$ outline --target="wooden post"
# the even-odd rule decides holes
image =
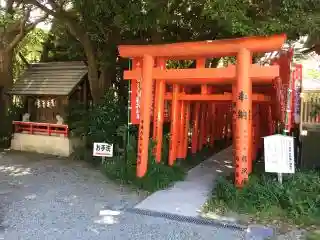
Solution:
[[[237,187],[242,187],[244,183],[248,178],[250,165],[250,151],[252,151],[252,145],[250,141],[249,130],[252,126],[250,121],[252,113],[252,85],[251,80],[249,77],[249,72],[251,64],[251,53],[246,49],[241,49],[237,56],[237,66],[236,64],[237,72],[237,97],[238,95],[236,106],[237,119],[236,120],[236,137],[235,141],[236,145],[235,158],[236,167],[235,174],[235,183]]]
[[[274,126],[273,117],[272,108],[271,104],[269,104],[267,108],[268,124],[268,135],[270,135],[274,134],[274,129],[275,131]]]
[[[221,139],[221,104],[217,104],[216,107],[216,113],[215,111],[216,117],[216,121],[215,119],[216,125],[215,130],[216,134],[216,138],[219,142]]]
[[[261,146],[262,137],[261,134],[262,130],[261,132],[261,113],[260,109],[261,105],[259,104],[257,104],[256,107],[257,108],[256,111],[256,135],[255,133],[256,139],[256,157],[254,160],[258,160],[256,159],[258,157],[257,155]]]
[[[138,97],[141,92],[139,92],[140,90],[141,83],[141,79],[132,79],[130,80],[131,90],[131,96],[130,100],[131,104],[130,115],[130,119],[132,124],[139,124],[140,120],[140,106],[141,98],[139,99]],[[133,58],[132,61],[132,71],[136,70],[137,69],[141,70],[141,64],[142,60],[137,58]]]
[[[190,107],[191,107],[190,102],[186,102],[186,110],[185,125],[185,129],[184,131],[185,137],[183,145],[184,145],[183,150],[184,150],[183,155],[184,160],[187,156],[188,150],[189,134],[188,136],[189,130],[190,113]]]
[[[164,112],[164,107],[165,99],[164,101],[165,89],[165,80],[160,80],[157,85],[158,91],[158,96],[155,100],[156,109],[155,113],[156,117],[156,122],[153,123],[156,127],[156,148],[155,153],[157,163],[158,162],[160,162],[162,157],[162,148],[163,132]],[[160,69],[165,69],[165,63],[164,59],[160,58],[159,60],[158,58],[158,62]]]
[[[253,104],[252,117],[252,151],[252,161],[255,161],[257,156],[258,143],[257,140],[257,104]]]
[[[198,148],[199,130],[199,126],[200,108],[200,104],[201,103],[197,102],[194,104],[193,115],[193,123],[192,140],[192,153],[194,154],[196,153]]]
[[[177,158],[182,159],[184,155],[184,151],[185,133],[185,128],[186,122],[185,124],[186,118],[186,101],[181,101],[179,105],[180,109],[179,126],[179,133],[178,140],[179,138],[178,145],[178,151]],[[184,88],[182,88],[182,93],[185,93]]]
[[[149,134],[150,132],[150,111],[152,100],[152,90],[151,92],[152,84],[152,70],[154,61],[152,56],[148,55],[144,55],[143,57],[142,76],[143,74],[141,94],[140,119],[139,131],[138,148],[137,171],[137,176],[142,177],[146,174],[148,161]]]
[[[172,108],[171,125],[170,132],[171,132],[169,156],[169,164],[171,167],[174,163],[177,157],[178,140],[179,128],[179,110],[180,112],[179,105],[178,97],[179,93],[179,85],[174,83],[173,88]]]
[[[236,131],[237,125],[236,127],[237,113],[237,108],[236,110],[237,102],[237,86],[236,84],[232,84],[232,154],[234,159],[235,159],[236,149]],[[236,167],[236,164],[235,165]]]
[[[213,146],[211,137],[212,123],[212,106],[211,102],[208,102],[207,115],[206,120],[207,118],[206,122],[206,126],[207,124],[206,129],[207,129],[206,136],[208,143],[208,144],[211,148],[212,144]]]
[[[159,91],[159,87],[160,81],[156,81],[154,82],[155,88],[153,102],[154,103],[153,114],[153,126],[152,137],[155,142],[157,141],[157,136],[158,118],[158,107]],[[155,152],[156,150],[156,146],[154,150]]]
[[[201,105],[201,110],[200,114],[201,118],[200,119],[200,130],[198,144],[198,151],[201,151],[203,147],[204,142],[203,140],[205,135],[204,130],[205,132],[205,120],[206,106],[203,102]]]
[[[205,120],[205,124],[204,135],[203,144],[206,145],[208,144],[209,135],[210,131],[210,122],[209,118],[210,106],[211,106],[209,102],[206,103]]]
[[[216,117],[215,110],[216,112],[216,107],[215,103],[211,103],[211,117],[212,115],[211,129],[210,144],[213,148],[216,136],[215,127],[216,129]]]
[[[201,115],[200,122],[200,130],[198,144],[198,150],[201,151],[205,143],[206,131],[206,113],[207,109],[206,107],[206,103],[204,102],[205,103],[201,103],[201,108],[200,117]],[[199,68],[205,68],[206,59],[204,58],[200,58],[196,60],[196,67]],[[201,95],[207,95],[208,93],[208,88],[207,84],[202,84],[201,87]]]

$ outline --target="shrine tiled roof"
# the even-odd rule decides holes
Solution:
[[[46,63],[41,63],[31,64],[22,76],[15,82],[13,86],[8,92],[8,94],[15,95],[43,95],[64,96],[68,96],[76,87],[82,80],[88,72],[87,67],[83,62],[48,62]]]

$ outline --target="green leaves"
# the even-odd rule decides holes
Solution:
[[[123,145],[122,144],[123,137],[119,135],[117,131],[124,130],[120,128],[126,123],[126,108],[122,106],[118,98],[115,96],[116,92],[114,89],[110,89],[105,95],[103,102],[99,104],[94,104],[90,109],[86,109],[85,106],[74,103],[71,103],[68,110],[69,114],[67,118],[67,122],[71,130],[75,135],[87,137],[89,148],[95,142],[104,142]]]
[[[292,220],[297,224],[319,224],[320,218],[320,199],[319,195],[320,187],[320,172],[299,172],[293,175],[287,176],[282,186],[269,174],[255,175],[250,176],[249,182],[241,189],[237,189],[232,182],[224,178],[220,178],[214,190],[212,198],[205,207],[207,211],[211,211],[217,207],[222,207],[229,210],[248,214],[260,217],[266,217],[272,220],[281,218],[283,220]]]
[[[243,36],[250,35],[263,35],[284,32],[288,33],[291,37],[295,38],[299,35],[301,35],[315,31],[310,28],[310,24],[319,28],[319,20],[313,16],[319,15],[320,2],[316,0],[312,1],[271,0],[257,0],[253,1],[245,0],[209,0],[206,4],[204,12],[208,17],[217,21],[219,25],[232,35],[239,35]]]
[[[48,33],[41,29],[36,28],[27,34],[25,38],[19,43],[14,52],[15,52],[14,62],[13,77],[15,81],[23,72],[27,66],[26,65],[22,60],[20,56],[21,55],[30,63],[36,62],[40,61],[41,53],[43,49],[43,45],[46,40],[47,40],[48,34]]]

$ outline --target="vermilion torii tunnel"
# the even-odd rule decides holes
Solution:
[[[235,39],[180,43],[157,45],[122,45],[118,47],[120,56],[132,59],[132,69],[124,72],[124,79],[131,80],[131,124],[139,124],[139,131],[137,165],[137,176],[142,177],[146,174],[148,161],[148,149],[151,122],[153,122],[152,137],[156,143],[154,151],[156,161],[161,162],[163,136],[163,125],[166,120],[170,122],[170,132],[169,165],[173,165],[177,159],[186,158],[188,152],[189,132],[192,131],[191,140],[191,152],[195,153],[203,148],[207,144],[214,147],[215,141],[227,136],[232,137],[233,141],[236,186],[241,187],[252,170],[252,162],[256,157],[257,152],[262,143],[262,137],[274,133],[276,121],[284,121],[283,110],[284,97],[283,90],[288,88],[290,76],[290,65],[292,57],[292,52],[284,52],[271,66],[263,66],[256,64],[252,64],[252,53],[261,53],[275,51],[279,51],[286,40],[286,35],[276,35],[268,37],[251,37]],[[207,58],[218,58],[226,56],[236,56],[236,64],[221,68],[206,68],[205,63]],[[196,68],[190,69],[166,69],[167,60],[196,60]],[[171,90],[167,90],[167,85],[171,86]]]

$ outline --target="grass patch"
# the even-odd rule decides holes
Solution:
[[[148,168],[146,175],[141,178],[136,178],[136,144],[134,138],[131,139],[131,145],[128,147],[126,156],[116,156],[112,158],[108,158],[102,168],[103,173],[110,179],[123,184],[127,184],[133,187],[144,190],[151,193],[163,189],[170,187],[174,183],[178,181],[182,181],[185,177],[188,170],[214,154],[216,152],[224,148],[227,145],[223,142],[217,144],[215,149],[204,147],[203,150],[193,155],[189,154],[186,160],[179,161],[172,167],[167,165],[168,154],[169,154],[168,148],[169,142],[168,137],[165,136],[163,143],[163,151],[161,163],[156,163],[155,159],[151,153],[154,143],[150,143],[149,151]],[[84,160],[97,167],[101,166],[101,158],[92,156],[92,149],[79,148],[74,154],[73,158],[79,160]]]
[[[320,226],[320,172],[299,172],[293,175],[286,176],[282,186],[278,183],[274,174],[253,174],[249,179],[248,183],[241,189],[236,188],[231,177],[227,178],[220,178],[217,183],[211,198],[204,207],[205,213],[210,211],[222,213],[230,211],[242,214],[247,214],[258,220],[278,220],[282,222],[292,223],[301,226],[309,226],[311,225]]]
[[[123,184],[129,184],[140,189],[150,192],[154,192],[158,190],[164,189],[168,187],[175,182],[183,180],[185,176],[186,172],[181,167],[177,166],[170,167],[162,163],[158,164],[151,158],[148,163],[148,170],[145,176],[141,178],[136,178],[136,162],[126,161],[120,158],[115,158],[105,164],[104,172],[109,178],[120,182]]]
[[[319,240],[320,238],[320,231],[313,231],[315,232],[311,232],[307,234],[306,239],[307,240]]]
[[[115,156],[112,158],[108,158],[105,163],[101,166],[101,157],[92,157],[92,150],[88,149],[79,149],[74,156],[75,159],[84,160],[95,166],[100,166],[104,174],[110,179],[123,184],[131,185],[132,187],[144,190],[148,192],[152,192],[169,187],[174,182],[183,180],[186,174],[186,170],[182,166],[176,165],[169,167],[163,160],[160,164],[156,163],[151,151],[154,145],[153,143],[150,144],[149,149],[148,169],[146,175],[141,178],[136,178],[136,144],[134,143],[128,147],[126,156],[121,155]],[[167,144],[164,144],[163,158],[165,159],[167,154]]]

